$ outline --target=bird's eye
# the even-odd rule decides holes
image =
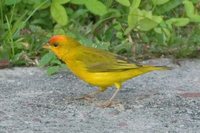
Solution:
[[[58,47],[59,44],[57,43],[53,43],[54,48],[55,47]]]

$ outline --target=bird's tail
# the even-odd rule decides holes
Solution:
[[[135,77],[149,72],[159,70],[168,70],[173,69],[171,67],[163,66],[155,66],[145,65],[141,67],[136,69],[132,69],[131,72],[131,76],[129,77]]]
[[[154,66],[145,65],[139,69],[144,73],[145,73],[158,70],[171,70],[172,68],[171,67],[163,66]]]
[[[154,66],[146,65],[136,68],[134,68],[130,70],[129,69],[127,74],[124,74],[124,71],[122,72],[120,77],[123,79],[122,81],[132,78],[137,76],[142,75],[149,72],[159,70],[168,70],[172,69],[172,68],[165,66]]]

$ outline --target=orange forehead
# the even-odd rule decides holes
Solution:
[[[60,41],[58,42],[62,41],[61,42],[65,40],[65,36],[63,35],[56,35],[52,37],[51,37],[49,41],[50,45],[51,44],[55,42],[56,42]]]

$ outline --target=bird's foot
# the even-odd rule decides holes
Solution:
[[[97,91],[90,93],[76,99],[77,100],[78,100],[82,99],[91,101],[91,99],[96,98],[94,97],[102,91],[98,90]]]
[[[113,103],[113,102],[109,100],[107,101],[99,104],[96,106],[103,108],[111,107]]]
[[[95,97],[90,95],[89,95],[86,95],[76,98],[76,100],[83,100],[81,99],[90,101]]]
[[[118,108],[118,107],[123,105],[118,101],[113,101],[107,100],[109,101],[106,101],[102,103],[98,103],[97,106],[103,108],[107,108],[111,107],[114,108]]]

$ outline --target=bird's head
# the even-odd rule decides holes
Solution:
[[[80,45],[80,43],[72,38],[64,35],[54,35],[56,36],[51,37],[48,42],[48,43],[43,46],[43,48],[49,49],[55,53],[59,58],[63,58],[61,57],[66,54],[71,50],[74,48],[75,48]]]

